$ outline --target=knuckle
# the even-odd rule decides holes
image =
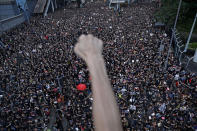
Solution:
[[[79,39],[79,40],[83,40],[86,36],[83,34],[82,34]]]

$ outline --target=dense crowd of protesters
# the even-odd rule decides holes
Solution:
[[[134,4],[121,10],[121,14],[118,17],[114,12],[104,5],[103,1],[94,1],[94,3],[87,3],[85,8],[75,9],[64,9],[51,14],[46,18],[36,16],[31,19],[30,25],[24,24],[7,33],[3,34],[1,38],[6,47],[5,51],[1,50],[0,59],[0,131],[7,131],[8,129],[15,130],[42,130],[48,126],[50,122],[52,109],[57,111],[58,116],[53,126],[54,129],[63,130],[62,119],[65,118],[67,122],[67,131],[82,131],[94,129],[92,118],[92,101],[90,79],[88,71],[84,62],[74,54],[73,48],[78,38],[82,34],[87,34],[91,33],[104,41],[104,49],[103,53],[109,77],[119,105],[124,131],[139,130],[193,130],[197,129],[197,74],[189,72],[179,66],[177,61],[171,53],[167,70],[163,70],[165,60],[169,43],[169,38],[164,31],[153,28],[153,14],[155,9],[152,5]],[[87,84],[87,90],[83,91],[78,91],[75,86],[81,83]],[[160,41],[162,41],[165,47],[164,51],[159,53]]]

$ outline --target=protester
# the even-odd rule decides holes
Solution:
[[[51,119],[51,115],[54,109],[59,112],[55,121],[54,128],[59,129],[63,128],[60,122],[64,117],[68,122],[67,130],[93,130],[92,107],[91,78],[84,61],[74,54],[74,47],[77,40],[81,34],[92,34],[102,40],[104,44],[103,53],[108,75],[120,108],[121,119],[124,130],[193,130],[197,129],[197,74],[188,72],[187,70],[179,66],[177,59],[170,53],[167,71],[163,70],[169,44],[169,39],[164,31],[153,28],[153,13],[155,9],[153,5],[136,3],[122,9],[120,16],[118,16],[101,1],[95,1],[92,3],[87,3],[86,7],[78,10],[66,9],[60,10],[43,19],[42,16],[36,16],[32,18],[29,25],[23,24],[12,30],[3,34],[1,40],[7,48],[5,53],[0,53],[0,130],[42,130],[47,127],[50,127]],[[86,90],[80,92],[76,87],[80,84],[86,84]],[[164,46],[164,51],[159,55],[160,40],[163,40]]]

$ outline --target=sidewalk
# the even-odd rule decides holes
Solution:
[[[188,65],[187,69],[191,72],[197,73],[197,63],[196,63],[191,60]]]
[[[193,62],[193,60],[191,60],[188,65],[186,69],[190,72],[197,73],[197,63]],[[186,67],[187,63],[187,62],[186,58],[185,58],[181,60],[182,66],[185,67]]]

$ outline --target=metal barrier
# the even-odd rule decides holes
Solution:
[[[120,11],[120,4],[125,3],[127,1],[125,0],[110,0],[109,5],[110,10],[112,8],[117,11]],[[114,5],[116,6],[111,6]]]
[[[24,14],[22,12],[21,14],[14,16],[10,18],[6,19],[0,21],[0,35],[5,31],[6,31],[24,22],[25,20]]]
[[[184,45],[177,30],[176,31],[176,28],[174,32],[172,28],[173,37],[174,45],[174,52],[175,56],[178,60],[180,65],[185,65],[185,67],[186,69],[191,61],[192,59],[193,61],[194,56],[190,57],[184,54],[187,52],[184,52],[185,47],[185,43]]]

